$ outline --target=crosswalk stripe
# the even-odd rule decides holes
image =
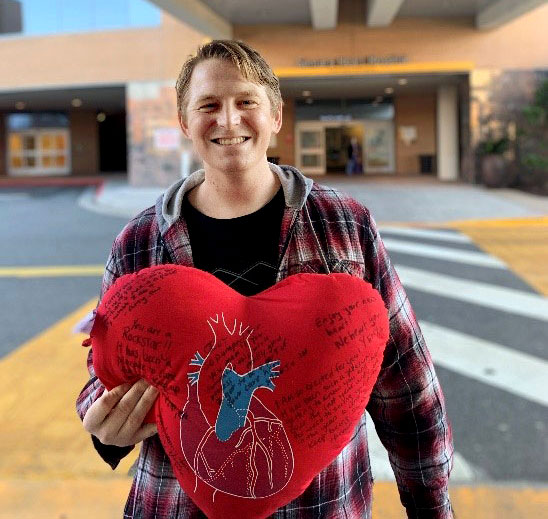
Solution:
[[[395,481],[395,477],[389,460],[387,451],[381,442],[374,426],[372,418],[368,414],[366,422],[370,460],[373,475],[376,481]],[[461,483],[479,480],[485,480],[486,476],[483,470],[466,460],[459,452],[454,451],[453,468],[451,475],[451,481]]]
[[[476,281],[470,281],[401,265],[397,265],[396,270],[404,286],[423,292],[471,303],[535,319],[548,321],[548,298],[539,295],[526,293],[515,289],[500,287]]]
[[[459,243],[472,243],[472,240],[466,235],[455,232],[444,231],[413,228],[409,228],[389,226],[379,226],[381,237],[384,232],[401,236],[427,239]]]
[[[481,252],[469,251],[421,243],[412,243],[407,241],[389,238],[384,238],[383,242],[390,253],[395,252],[399,252],[424,257],[478,266],[505,269],[506,265],[499,259]]]
[[[423,332],[434,363],[465,376],[475,379],[544,406],[548,406],[548,393],[545,388],[548,377],[548,362],[540,358],[516,351],[506,347],[428,322],[421,320],[419,324]]]

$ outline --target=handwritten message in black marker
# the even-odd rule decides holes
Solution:
[[[91,334],[95,372],[108,388],[143,377],[160,391],[151,419],[156,421],[161,440],[179,482],[209,518],[237,519],[225,511],[238,509],[241,517],[265,517],[298,495],[316,473],[329,464],[349,440],[364,411],[379,371],[388,334],[388,319],[383,301],[367,282],[341,274],[324,275],[302,274],[290,277],[257,296],[243,297],[209,274],[193,269],[171,265],[120,278],[103,299]]]

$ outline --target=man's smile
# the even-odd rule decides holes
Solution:
[[[245,142],[251,138],[246,136],[240,136],[242,137],[226,138],[219,138],[211,139],[211,143],[212,142],[216,144],[225,146],[232,145],[237,145],[242,143]]]

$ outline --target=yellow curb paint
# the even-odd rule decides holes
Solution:
[[[107,480],[100,478],[54,479],[44,480],[8,479],[0,478],[0,519],[34,519],[38,518],[71,519],[109,519],[122,516],[122,512],[131,484],[131,479]],[[538,488],[478,485],[480,486],[456,486],[451,488],[450,493],[457,519],[540,519],[548,517],[546,512],[548,505],[548,489]],[[375,483],[373,495],[373,519],[406,519],[405,512],[400,502],[395,483]]]
[[[426,229],[454,229],[468,236],[479,248],[503,261],[511,271],[521,278],[540,294],[548,297],[548,215],[538,217],[529,217],[505,219],[475,220],[456,221],[441,223],[413,222],[380,222],[379,225]]]
[[[458,228],[458,229],[471,227],[472,228],[480,226],[490,228],[505,227],[515,227],[526,226],[539,227],[548,226],[548,216],[540,216],[538,217],[527,217],[517,218],[499,219],[477,220],[471,220],[453,221],[446,224],[446,226]]]
[[[39,519],[43,518],[60,519],[109,519],[122,517],[124,507],[131,484],[131,480],[127,478],[115,481],[97,478],[81,479],[55,479],[47,481],[36,481],[21,479],[4,480],[0,478],[0,519]]]
[[[41,277],[53,277],[76,276],[102,276],[104,272],[104,265],[71,265],[67,266],[43,266],[21,267],[0,267],[0,277],[30,278]]]
[[[548,217],[539,218],[489,221],[485,222],[466,222],[456,223],[452,226],[470,237],[476,245],[486,252],[501,259],[516,274],[542,295],[548,296]]]
[[[527,519],[532,518],[539,519],[548,517],[548,488],[536,488],[488,485],[466,486],[451,486],[450,493],[451,499],[457,519]],[[398,491],[394,483],[381,482],[375,484],[373,495],[373,518],[386,519],[405,519],[406,515],[400,503]]]
[[[71,331],[74,325],[95,306],[96,302],[92,300],[20,347],[0,361],[0,428],[2,435],[0,446],[0,519],[34,519],[40,517],[51,517],[57,519],[106,519],[120,517],[131,483],[127,474],[137,455],[137,449],[124,459],[116,471],[112,471],[97,455],[76,414],[74,403],[77,395],[88,379],[85,363],[88,350],[79,346],[84,335],[73,335]],[[456,486],[451,489],[452,500],[459,519],[522,519],[547,517],[548,492],[546,488],[518,488],[507,486]],[[385,519],[404,519],[405,515],[400,503],[395,484],[381,482],[375,484],[373,517]]]
[[[382,64],[345,65],[323,66],[301,67],[281,67],[274,69],[275,74],[281,78],[313,77],[316,76],[354,76],[384,74],[442,73],[453,72],[466,72],[474,69],[474,63],[469,61],[450,61],[446,62],[429,62]]]
[[[481,226],[490,228],[495,227],[508,227],[521,226],[525,225],[534,227],[548,225],[548,217],[529,217],[527,218],[499,219],[473,220],[457,220],[441,222],[408,222],[394,221],[377,221],[377,225],[402,227],[411,228],[452,229],[460,230],[464,228]]]
[[[68,478],[94,476],[117,479],[126,475],[137,454],[137,448],[123,460],[116,472],[100,459],[93,447],[89,434],[85,432],[75,409],[75,400],[88,379],[86,364],[88,350],[80,345],[85,336],[72,334],[72,327],[96,305],[96,301],[92,300],[0,360],[0,430],[2,434],[0,445],[0,478]]]

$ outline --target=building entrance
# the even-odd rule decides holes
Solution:
[[[326,128],[326,173],[338,173],[345,172],[348,174],[363,174],[363,137],[364,133],[362,124],[355,124],[355,125]]]
[[[328,173],[341,174],[395,173],[395,152],[394,129],[393,121],[373,120],[355,120],[342,122],[338,121],[301,121],[296,123],[296,157],[297,167],[306,174],[324,174]]]

